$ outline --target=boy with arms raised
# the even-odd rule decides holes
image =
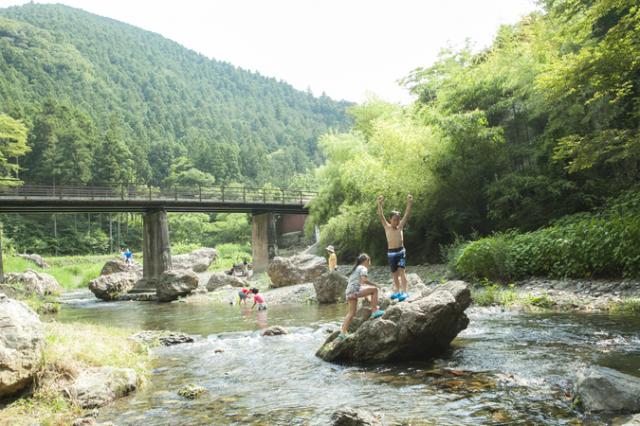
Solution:
[[[383,211],[384,196],[380,195],[377,199],[377,210],[386,235],[388,246],[388,258],[391,271],[392,272],[394,292],[390,298],[404,301],[408,297],[407,288],[407,281],[405,272],[406,262],[406,251],[403,244],[403,229],[407,222],[412,208],[413,198],[410,194],[407,197],[407,207],[403,217],[398,211],[391,211],[390,221],[386,221]]]

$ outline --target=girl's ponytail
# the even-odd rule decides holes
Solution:
[[[364,253],[362,253],[357,257],[355,265],[352,269],[349,274],[350,276],[356,269],[356,268],[369,258],[368,254]]]

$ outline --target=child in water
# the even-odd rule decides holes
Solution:
[[[377,318],[383,315],[384,311],[378,309],[378,289],[373,283],[368,280],[368,268],[370,265],[370,258],[365,252],[357,257],[356,264],[350,274],[347,287],[345,293],[348,304],[348,312],[341,328],[341,332],[338,338],[345,338],[347,334],[348,328],[354,317],[357,309],[358,299],[364,297],[371,296],[371,305],[373,312],[370,318]]]
[[[252,291],[248,288],[243,287],[238,291],[239,303],[246,305],[246,300],[248,296],[248,294]]]
[[[252,306],[252,310],[257,304],[258,308],[258,311],[265,310],[267,309],[267,306],[265,300],[263,296],[259,294],[259,290],[256,288],[252,288],[251,291],[252,292],[254,296],[253,297],[254,304]]]

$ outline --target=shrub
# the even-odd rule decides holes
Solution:
[[[545,228],[532,232],[521,234],[513,232],[498,234],[464,244],[455,253],[454,258],[450,261],[452,269],[461,276],[473,279],[487,278],[496,280],[519,279],[528,276],[539,276],[583,278],[592,276],[609,277],[640,277],[640,192],[636,190],[628,192],[609,203],[607,208],[591,213],[582,213],[565,217]]]

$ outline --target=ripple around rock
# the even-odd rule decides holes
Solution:
[[[332,362],[348,362],[377,363],[391,361],[427,358],[440,355],[445,352],[458,333],[467,327],[469,320],[464,312],[471,302],[469,285],[461,281],[450,281],[432,290],[426,290],[419,296],[412,297],[411,300],[395,304],[388,308],[383,316],[378,319],[365,321],[356,329],[354,333],[343,339],[338,338],[339,332],[332,333],[316,354],[320,358]]]

